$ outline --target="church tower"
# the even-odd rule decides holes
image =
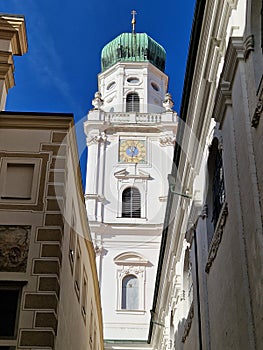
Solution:
[[[178,116],[173,110],[172,96],[167,92],[168,78],[164,72],[166,55],[165,50],[158,43],[145,33],[135,33],[135,11],[133,11],[132,32],[121,34],[104,47],[101,54],[101,72],[98,77],[98,89],[92,102],[94,107],[88,114],[88,120],[83,124],[87,138],[88,154],[86,189],[86,206],[95,250],[101,294],[104,329],[105,349],[114,349],[117,343],[119,349],[147,348],[146,342],[148,335],[150,316],[163,223],[168,190],[167,174],[171,171],[173,151]]]

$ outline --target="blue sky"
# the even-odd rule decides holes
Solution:
[[[79,149],[83,175],[85,171],[85,138],[83,130],[83,122],[88,110],[92,108],[91,101],[97,89],[97,75],[100,71],[100,54],[103,46],[121,33],[131,31],[131,12],[134,8],[137,12],[136,32],[145,32],[162,45],[167,52],[166,73],[169,77],[169,91],[172,95],[175,103],[175,110],[179,112],[185,71],[189,40],[194,9],[195,0],[172,0],[168,1],[146,0],[102,0],[98,1],[86,0],[46,0],[42,1],[30,0],[1,0],[1,13],[24,14],[26,21],[29,49],[27,55],[15,58],[15,76],[16,86],[9,91],[6,110],[13,111],[73,112],[76,121]]]

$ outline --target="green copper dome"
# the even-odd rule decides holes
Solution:
[[[101,61],[102,71],[104,71],[118,62],[143,62],[147,61],[151,63],[163,72],[165,68],[165,64],[166,54],[164,48],[160,45],[154,40],[145,33],[123,33],[107,44],[103,49],[101,55]]]

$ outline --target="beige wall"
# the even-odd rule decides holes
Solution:
[[[22,348],[79,349],[103,349],[101,316],[98,286],[93,248],[90,242],[90,236],[83,199],[78,164],[77,149],[73,128],[73,115],[6,113],[2,112],[0,116],[1,127],[0,132],[0,148],[1,152],[0,169],[1,184],[0,189],[0,251],[7,253],[0,261],[0,287],[4,280],[7,284],[23,282],[16,339],[0,339],[0,345],[14,345],[17,349]],[[77,274],[75,266],[76,260],[70,265],[69,239],[72,228],[73,205],[75,209],[75,237],[78,241],[80,256],[79,264],[81,268],[78,277],[78,290],[75,282]],[[84,285],[84,268],[86,273],[87,289]],[[91,308],[93,308],[93,320],[91,320]],[[17,256],[11,257],[15,250]]]

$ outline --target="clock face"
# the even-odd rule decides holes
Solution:
[[[145,140],[133,139],[125,139],[121,140],[120,139],[119,156],[119,162],[124,163],[145,163],[146,161],[146,153]]]

